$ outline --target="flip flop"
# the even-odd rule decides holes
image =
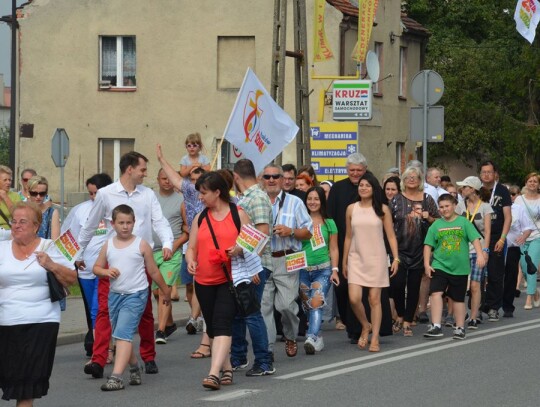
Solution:
[[[197,350],[192,352],[190,357],[194,359],[200,359],[207,358],[211,357],[211,351],[207,354],[201,352]],[[209,348],[210,351],[210,348],[211,350],[210,345],[201,343],[199,346],[204,346]]]

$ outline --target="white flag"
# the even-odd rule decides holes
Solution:
[[[532,44],[534,40],[537,26],[540,20],[540,3],[536,0],[518,0],[514,16],[514,20],[516,21],[516,28],[519,33]]]
[[[253,162],[257,174],[280,153],[295,137],[299,129],[297,125],[277,103],[270,96],[252,70],[248,68],[241,88],[239,92],[225,131],[224,137],[248,158]]]

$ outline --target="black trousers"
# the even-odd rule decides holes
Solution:
[[[490,251],[487,268],[488,267],[487,279],[486,296],[485,303],[482,310],[486,313],[490,310],[499,310],[503,304],[503,300],[505,276],[505,255],[504,250],[500,252],[494,252],[494,246],[498,239],[496,236],[493,241],[495,242],[490,244]],[[515,289],[515,282],[514,285],[512,289]]]
[[[514,312],[515,306],[513,305],[515,297],[515,293],[519,271],[520,251],[520,247],[509,247],[507,251],[505,268],[504,283],[502,307],[504,312]]]

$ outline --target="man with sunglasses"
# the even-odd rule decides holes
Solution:
[[[281,315],[286,353],[290,358],[297,355],[297,347],[296,338],[298,331],[299,320],[298,315],[298,305],[295,301],[299,291],[299,277],[298,272],[286,272],[286,256],[301,250],[301,241],[310,239],[313,231],[313,223],[304,204],[299,198],[287,193],[283,189],[283,173],[282,168],[273,164],[269,164],[264,168],[262,177],[264,186],[272,205],[272,220],[271,229],[272,235],[270,244],[271,250],[271,272],[264,287],[261,309],[268,333],[269,350],[273,353],[276,336],[276,327],[274,317],[274,307]]]

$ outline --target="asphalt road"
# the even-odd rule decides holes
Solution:
[[[161,372],[156,375],[143,375],[143,385],[126,387],[124,391],[104,393],[98,388],[106,379],[93,379],[83,373],[82,369],[85,362],[81,344],[58,346],[49,395],[41,400],[36,400],[35,406],[186,406],[190,405],[265,406],[279,405],[290,406],[324,405],[357,406],[539,406],[540,388],[538,384],[540,309],[523,311],[523,297],[516,301],[517,308],[515,318],[482,324],[477,332],[469,331],[464,341],[451,340],[451,328],[444,328],[445,338],[437,340],[427,340],[421,336],[426,326],[420,325],[414,329],[414,337],[408,338],[398,335],[381,339],[381,353],[374,354],[363,351],[348,343],[344,333],[325,326],[325,351],[313,356],[306,356],[300,343],[297,358],[287,358],[283,345],[276,345],[276,375],[266,377],[248,378],[241,372],[236,372],[234,385],[214,392],[205,389],[200,385],[209,368],[209,359],[195,360],[189,358],[189,354],[198,344],[200,336],[189,336],[182,330],[172,336],[168,344],[158,346],[157,362]],[[112,370],[108,365],[106,374]]]

